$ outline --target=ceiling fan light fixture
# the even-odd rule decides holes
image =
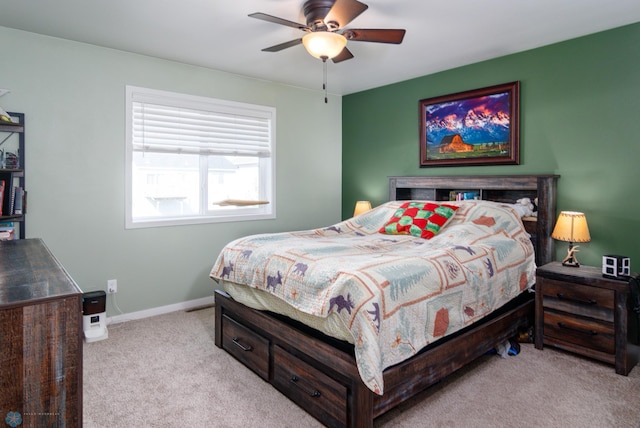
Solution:
[[[309,32],[302,37],[302,43],[309,54],[319,59],[331,59],[339,55],[346,46],[347,40],[343,35],[334,32],[324,31],[316,31],[314,32]]]

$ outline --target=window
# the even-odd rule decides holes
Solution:
[[[126,86],[126,228],[275,218],[275,108],[259,106],[135,87]]]

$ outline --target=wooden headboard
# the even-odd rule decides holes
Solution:
[[[534,201],[537,197],[537,218],[524,218],[523,222],[527,231],[531,234],[536,253],[536,263],[538,267],[554,260],[554,242],[551,236],[556,217],[556,191],[558,175],[509,175],[497,176],[405,176],[389,177],[389,200],[420,200],[449,201],[451,193],[473,193],[478,195],[479,199],[507,203],[514,203],[519,199],[527,197]]]

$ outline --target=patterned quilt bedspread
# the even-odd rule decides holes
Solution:
[[[321,317],[335,312],[352,334],[357,365],[364,383],[374,392],[383,394],[383,370],[412,356],[425,346],[482,318],[532,286],[535,275],[534,249],[518,215],[510,206],[486,201],[462,201],[449,203],[459,206],[453,217],[436,236],[428,240],[407,235],[390,235],[379,233],[379,229],[390,219],[402,201],[393,201],[382,205],[362,215],[328,227],[304,231],[255,235],[235,240],[223,249],[209,274],[216,281],[223,279],[265,291],[281,299],[302,312]]]

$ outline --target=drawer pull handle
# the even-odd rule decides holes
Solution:
[[[568,300],[591,305],[596,305],[597,301],[593,299],[581,299],[570,297],[565,296],[564,293],[557,293],[557,297],[560,299]]]
[[[320,397],[320,392],[316,389],[310,392],[303,387],[298,382],[300,379],[296,376],[295,375],[291,377],[290,382],[300,389],[305,393],[311,397],[316,398]]]
[[[598,334],[598,332],[594,330],[588,330],[569,326],[566,324],[562,322],[558,322],[558,327],[566,329],[576,331],[580,333],[590,334],[590,335],[594,336]]]
[[[252,351],[253,347],[249,345],[250,346],[245,346],[240,343],[238,337],[233,337],[232,340],[232,342],[244,351]]]

